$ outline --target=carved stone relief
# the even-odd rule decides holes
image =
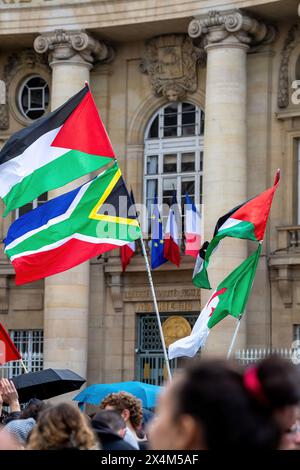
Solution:
[[[287,34],[281,54],[281,61],[279,73],[278,92],[278,108],[287,108],[289,105],[290,89],[290,85],[289,68],[291,56],[293,52],[296,45],[300,38],[299,31],[300,33],[300,26],[297,24],[291,27]]]
[[[197,64],[203,56],[203,52],[195,46],[192,41],[187,35],[181,34],[172,34],[170,35],[165,35],[153,38],[146,43],[146,52],[144,57],[140,66],[141,71],[148,74],[149,76],[153,92],[158,97],[162,96],[171,101],[184,100],[187,94],[196,92],[197,88]]]

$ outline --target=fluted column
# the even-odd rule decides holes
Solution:
[[[44,355],[45,367],[62,368],[69,368],[86,377],[87,371],[88,329],[89,295],[89,261],[66,272],[45,279],[44,326]],[[68,31],[59,30],[36,37],[34,43],[35,52],[48,54],[49,63],[52,69],[52,84],[51,101],[52,109],[57,108],[84,86],[85,81],[89,82],[90,71],[95,61],[108,61],[112,56],[112,50],[103,43],[93,38],[84,31]],[[59,188],[50,192],[50,198],[55,197],[67,190]],[[67,186],[69,190],[77,186],[89,177],[85,177]]]
[[[212,236],[216,220],[238,204],[247,199],[247,78],[247,53],[251,45],[257,45],[264,41],[270,41],[274,33],[273,29],[237,10],[227,12],[211,12],[205,17],[196,18],[189,24],[189,35],[199,41],[207,52],[207,68],[205,120],[204,157],[204,168],[203,189],[205,238],[209,240]],[[245,241],[228,239],[222,243],[209,268],[209,272],[212,288],[216,287],[230,271],[247,257],[247,246]],[[208,344],[207,352],[224,354],[229,346],[234,326],[232,319],[226,319],[215,328]],[[246,338],[245,331],[246,321],[239,334],[237,344],[240,348],[244,346]]]

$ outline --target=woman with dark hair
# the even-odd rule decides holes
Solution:
[[[151,448],[155,450],[189,450],[254,449],[279,449],[281,434],[280,427],[270,411],[269,404],[264,402],[259,395],[258,389],[254,386],[250,376],[245,375],[232,364],[224,361],[211,360],[193,363],[167,387],[165,392],[160,398],[156,417],[150,428],[150,440]],[[281,379],[286,380],[283,374]]]
[[[271,356],[248,368],[244,375],[244,383],[247,389],[260,404],[267,409],[274,419],[279,427],[282,434],[282,438],[280,447],[283,449],[292,449],[299,445],[299,425],[296,424],[299,419],[300,387],[300,375],[299,368],[289,361],[278,356]]]

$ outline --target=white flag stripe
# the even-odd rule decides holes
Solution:
[[[18,258],[27,256],[52,250],[61,246],[73,239],[75,239],[94,244],[107,244],[119,246],[123,246],[129,243],[127,241],[111,238],[99,238],[92,236],[84,235],[79,233],[75,233],[71,235],[48,245],[46,245],[40,248],[35,250],[25,251],[12,256],[10,258],[11,261]]]
[[[133,252],[135,252],[136,244],[135,246],[135,241],[131,242],[128,244],[128,245]]]
[[[218,232],[222,230],[230,228],[242,222],[241,220],[236,219],[232,218],[228,218],[224,223],[219,229]]]
[[[186,205],[186,209],[185,228],[185,232],[188,234],[195,234],[200,235],[201,233],[201,217],[198,211],[196,210],[195,212],[192,208],[192,205]]]
[[[44,134],[30,145],[30,146],[26,148],[24,152],[16,157],[4,163],[0,167],[0,196],[3,198],[16,184],[21,182],[26,177],[31,174],[36,170],[53,161],[69,151],[71,149],[56,147],[51,147],[51,144],[62,127],[60,127]]]
[[[170,208],[169,214],[167,222],[165,234],[165,238],[168,238],[168,236],[172,237],[175,243],[179,246],[180,243],[179,238],[179,232],[177,224],[176,217],[174,211]]]
[[[74,199],[67,210],[62,214],[49,220],[47,223],[37,228],[27,232],[16,239],[6,246],[5,251],[9,250],[13,248],[28,238],[29,238],[35,234],[48,228],[51,226],[68,219],[76,208],[78,204],[89,187],[93,181],[93,179],[84,185],[83,185]]]
[[[190,335],[177,341],[173,343],[169,346],[168,351],[169,359],[171,359],[184,356],[191,357],[195,356],[198,351],[205,343],[209,334],[210,330],[207,325],[211,315],[213,311],[216,307],[219,301],[218,296],[214,296],[215,292],[214,292],[201,312],[194,326]]]

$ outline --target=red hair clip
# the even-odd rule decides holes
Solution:
[[[260,381],[257,374],[257,367],[253,366],[255,367],[250,367],[245,371],[243,379],[244,386],[249,393],[258,401],[262,404],[267,405],[268,401],[264,392]]]

